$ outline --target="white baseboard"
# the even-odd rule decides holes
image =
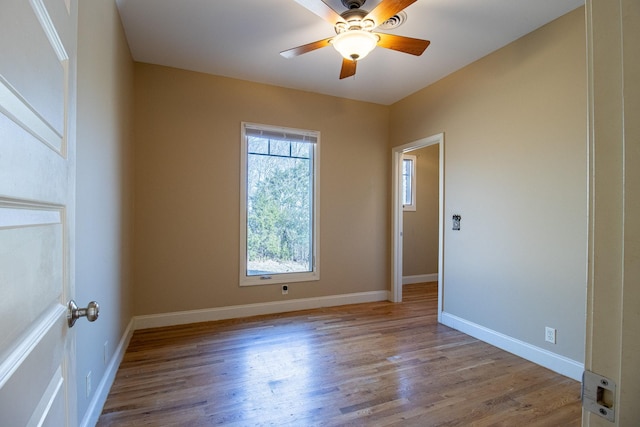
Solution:
[[[96,425],[108,396],[110,390],[121,362],[131,339],[134,329],[134,319],[132,318],[127,327],[111,359],[101,380],[96,389],[83,418],[80,424],[81,427],[91,427]]]
[[[445,325],[465,333],[499,348],[509,352],[575,380],[581,381],[584,368],[584,364],[541,348],[508,336],[482,326],[445,312],[442,312],[442,323]]]
[[[402,281],[403,285],[419,283],[430,282],[438,282],[438,273],[433,273],[431,274],[427,274],[408,276],[403,276]]]
[[[134,330],[202,322],[244,317],[326,307],[388,300],[389,292],[385,290],[339,295],[262,303],[231,306],[205,309],[135,316],[133,320]]]

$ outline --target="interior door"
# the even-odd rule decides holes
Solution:
[[[77,9],[76,0],[1,0],[0,5],[0,326],[0,423],[4,426],[72,426],[77,424],[74,366],[75,342],[67,324],[67,302],[73,295],[75,160],[75,72]]]

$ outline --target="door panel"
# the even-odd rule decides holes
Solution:
[[[55,420],[55,425],[62,426],[67,425],[65,418],[65,389],[67,380],[63,377],[64,367],[64,350],[61,346],[66,334],[66,310],[52,307],[43,317],[40,327],[22,339],[23,346],[17,348],[9,360],[16,369],[4,378],[8,379],[0,389],[0,411],[2,415],[2,425],[11,426],[28,426],[31,420],[51,419],[52,415],[59,416],[60,404],[63,409],[62,414],[63,418]]]
[[[0,410],[2,426],[45,425],[60,426],[77,424],[75,380],[74,375],[75,345],[72,332],[68,329],[66,302],[73,295],[73,224],[75,199],[75,124],[75,96],[76,4],[67,0],[2,0],[0,7],[0,322],[4,333],[0,336]]]
[[[65,72],[68,56],[49,14],[40,0],[24,1],[11,1],[2,2],[2,14],[0,14],[0,26],[9,37],[3,37],[0,41],[0,54],[3,59],[1,73],[6,83],[10,84],[15,94],[22,97],[28,107],[61,136],[64,130],[64,114]],[[60,0],[58,2],[64,9],[64,3]]]
[[[38,320],[52,305],[59,304],[62,299],[63,263],[62,255],[63,247],[63,234],[60,222],[61,216],[60,212],[55,210],[19,209],[6,207],[8,203],[0,201],[0,221],[4,221],[5,226],[0,229],[0,280],[3,284],[3,296],[0,300],[0,322],[3,326],[4,332],[0,340],[0,352],[6,352],[19,336],[27,332],[28,327]],[[57,218],[57,223],[40,225],[39,221],[55,221]],[[16,223],[21,219],[23,224],[6,226],[7,223]],[[42,218],[37,214],[43,212]]]

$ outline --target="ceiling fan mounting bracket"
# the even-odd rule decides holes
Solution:
[[[341,3],[348,9],[354,9],[361,8],[367,0],[341,0]]]

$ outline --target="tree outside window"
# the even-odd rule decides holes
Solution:
[[[261,284],[311,280],[318,280],[317,261],[317,194],[316,190],[318,134],[314,132],[247,124],[243,124],[243,188],[242,225],[241,284]]]

